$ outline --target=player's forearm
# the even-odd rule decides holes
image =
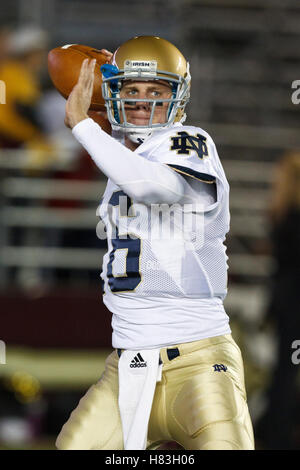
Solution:
[[[122,145],[108,135],[91,119],[87,119],[78,123],[72,130],[74,136],[88,152],[100,170],[126,193],[136,201],[147,204],[156,203],[167,203],[171,204],[179,201],[184,196],[184,186],[181,176],[163,164],[146,160]]]

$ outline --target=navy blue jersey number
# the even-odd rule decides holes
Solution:
[[[107,271],[108,283],[112,292],[133,291],[141,281],[141,275],[139,271],[141,244],[141,240],[138,238],[131,238],[128,236],[125,238],[120,238],[118,227],[116,227],[115,232],[116,236],[112,240],[112,246],[113,248],[109,256],[109,261],[107,267]],[[128,211],[132,203],[131,199],[122,191],[114,192],[109,201],[109,205],[114,206],[119,206],[119,216],[128,216]],[[114,276],[113,271],[113,263],[116,251],[123,249],[127,250],[126,263],[126,272],[122,275]],[[124,212],[124,200],[126,208]],[[122,206],[120,199],[122,195]]]

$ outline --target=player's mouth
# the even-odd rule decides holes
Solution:
[[[127,121],[131,123],[139,125],[148,124],[151,114],[150,112],[148,113],[132,112],[128,110],[127,113]]]

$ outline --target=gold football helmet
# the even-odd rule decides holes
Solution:
[[[139,36],[131,39],[120,46],[113,55],[112,64],[106,64],[101,67],[103,78],[102,91],[106,106],[109,120],[114,130],[120,130],[126,133],[133,142],[141,143],[156,130],[160,130],[169,127],[175,122],[183,122],[186,117],[184,110],[189,98],[191,76],[189,72],[189,64],[181,53],[173,44],[166,40],[155,36]],[[172,96],[167,99],[125,99],[120,97],[120,91],[125,80],[142,81],[151,81],[160,80],[167,81],[171,89]],[[137,101],[150,103],[151,109],[151,115],[147,125],[139,126],[128,122],[126,118],[125,105],[135,105]],[[167,117],[166,122],[160,123],[153,123],[153,118],[156,106],[163,102],[168,102]]]

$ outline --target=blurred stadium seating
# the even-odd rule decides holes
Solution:
[[[291,83],[299,77],[300,4],[298,0],[174,0],[140,2],[78,0],[11,0],[0,5],[2,26],[11,25],[35,24],[49,33],[52,48],[64,44],[81,43],[114,50],[122,41],[139,34],[157,34],[174,42],[184,53],[191,63],[192,85],[192,99],[188,109],[188,123],[202,127],[214,137],[231,189],[231,230],[227,240],[229,260],[229,292],[225,305],[232,322],[233,335],[240,345],[245,360],[246,380],[250,410],[255,425],[266,406],[264,393],[269,382],[276,357],[277,338],[272,328],[264,324],[269,292],[268,288],[274,265],[270,249],[268,211],[274,167],[284,151],[300,148],[299,107],[291,102]],[[99,378],[111,340],[110,315],[101,302],[99,275],[106,243],[97,239],[95,229],[98,222],[96,211],[105,187],[104,176],[96,173],[83,179],[78,168],[78,149],[66,144],[55,148],[42,167],[29,149],[0,149],[0,274],[1,338],[7,344],[7,365],[0,365],[0,443],[5,448],[16,446],[53,448],[54,437],[76,402],[88,385]],[[19,391],[14,373],[29,374],[24,380],[31,384],[32,395]],[[14,441],[12,437],[14,426],[34,421],[34,416],[40,416],[39,425],[23,429]],[[294,445],[300,447],[300,419],[293,426],[298,430]],[[45,87],[47,70],[40,79]]]

